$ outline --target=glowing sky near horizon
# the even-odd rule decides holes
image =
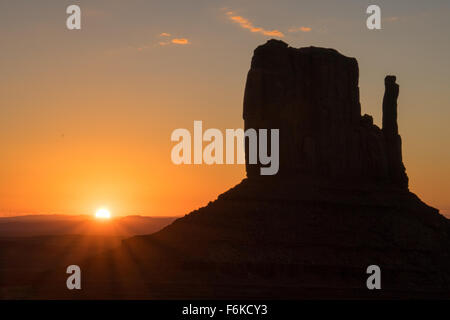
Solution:
[[[431,205],[450,213],[450,125],[450,64],[449,59],[450,1],[376,1],[382,10],[382,31],[371,31],[365,28],[367,1],[346,0],[338,1],[263,0],[233,1],[210,0],[184,1],[103,0],[77,1],[82,10],[82,31],[68,31],[65,27],[65,8],[74,1],[0,1],[0,146],[0,216],[34,213],[90,214],[103,203],[118,215],[134,214],[151,215],[182,215],[215,199],[219,194],[240,182],[245,172],[243,165],[191,166],[175,166],[170,159],[170,133],[178,127],[192,130],[193,120],[202,120],[206,128],[242,128],[242,103],[246,74],[249,68],[253,49],[275,36],[294,47],[311,46],[333,47],[345,55],[356,57],[359,63],[362,112],[373,115],[376,124],[381,125],[381,105],[385,74],[395,74],[400,87],[399,108],[399,129],[402,136],[404,160],[410,180],[410,189]]]

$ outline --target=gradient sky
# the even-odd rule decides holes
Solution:
[[[215,199],[217,195],[240,182],[245,173],[243,165],[175,166],[170,159],[171,148],[170,133],[177,128],[192,128],[194,120],[203,120],[204,128],[237,128],[243,126],[242,105],[245,80],[254,48],[271,38],[278,37],[294,47],[313,46],[333,47],[345,55],[356,57],[359,63],[362,112],[373,115],[376,124],[381,125],[381,106],[385,74],[395,74],[400,85],[399,110],[399,129],[403,139],[403,153],[411,189],[429,204],[450,213],[450,89],[450,40],[450,2],[446,0],[422,1],[363,1],[359,0],[307,1],[294,0],[282,1],[250,0],[242,1],[202,0],[181,1],[119,0],[60,1],[34,0],[0,0],[0,216],[35,213],[92,214],[97,207],[106,206],[116,215],[138,214],[147,215],[182,215]],[[66,30],[66,6],[77,3],[82,8],[82,31]],[[378,4],[382,11],[382,30],[372,31],[366,28],[366,9],[369,4]]]

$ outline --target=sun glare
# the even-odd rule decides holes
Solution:
[[[98,209],[95,214],[95,218],[100,219],[109,219],[111,218],[111,214],[109,210],[105,208],[100,208],[102,209]]]

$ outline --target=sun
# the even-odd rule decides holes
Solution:
[[[95,218],[100,219],[109,219],[111,218],[111,214],[109,210],[105,208],[101,208],[97,210],[95,214]]]

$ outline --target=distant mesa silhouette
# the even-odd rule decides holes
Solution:
[[[343,56],[335,50],[313,47],[296,49],[279,40],[271,40],[255,49],[245,88],[243,116],[246,128],[280,128],[280,172],[275,176],[259,176],[259,164],[246,166],[247,178],[206,206],[194,211],[154,234],[134,237],[123,241],[122,248],[93,258],[85,264],[85,297],[176,298],[379,298],[450,297],[450,228],[448,220],[408,190],[408,180],[402,160],[401,139],[398,133],[397,116],[397,99],[399,91],[395,76],[386,76],[383,102],[383,128],[376,127],[370,115],[361,115],[358,81],[358,64],[356,59]],[[382,290],[367,290],[367,267],[371,265],[380,265]],[[112,292],[109,285],[118,282],[117,274],[121,274],[120,290]],[[120,261],[114,266],[116,275],[111,272],[111,261]],[[133,280],[136,269],[141,276]]]

